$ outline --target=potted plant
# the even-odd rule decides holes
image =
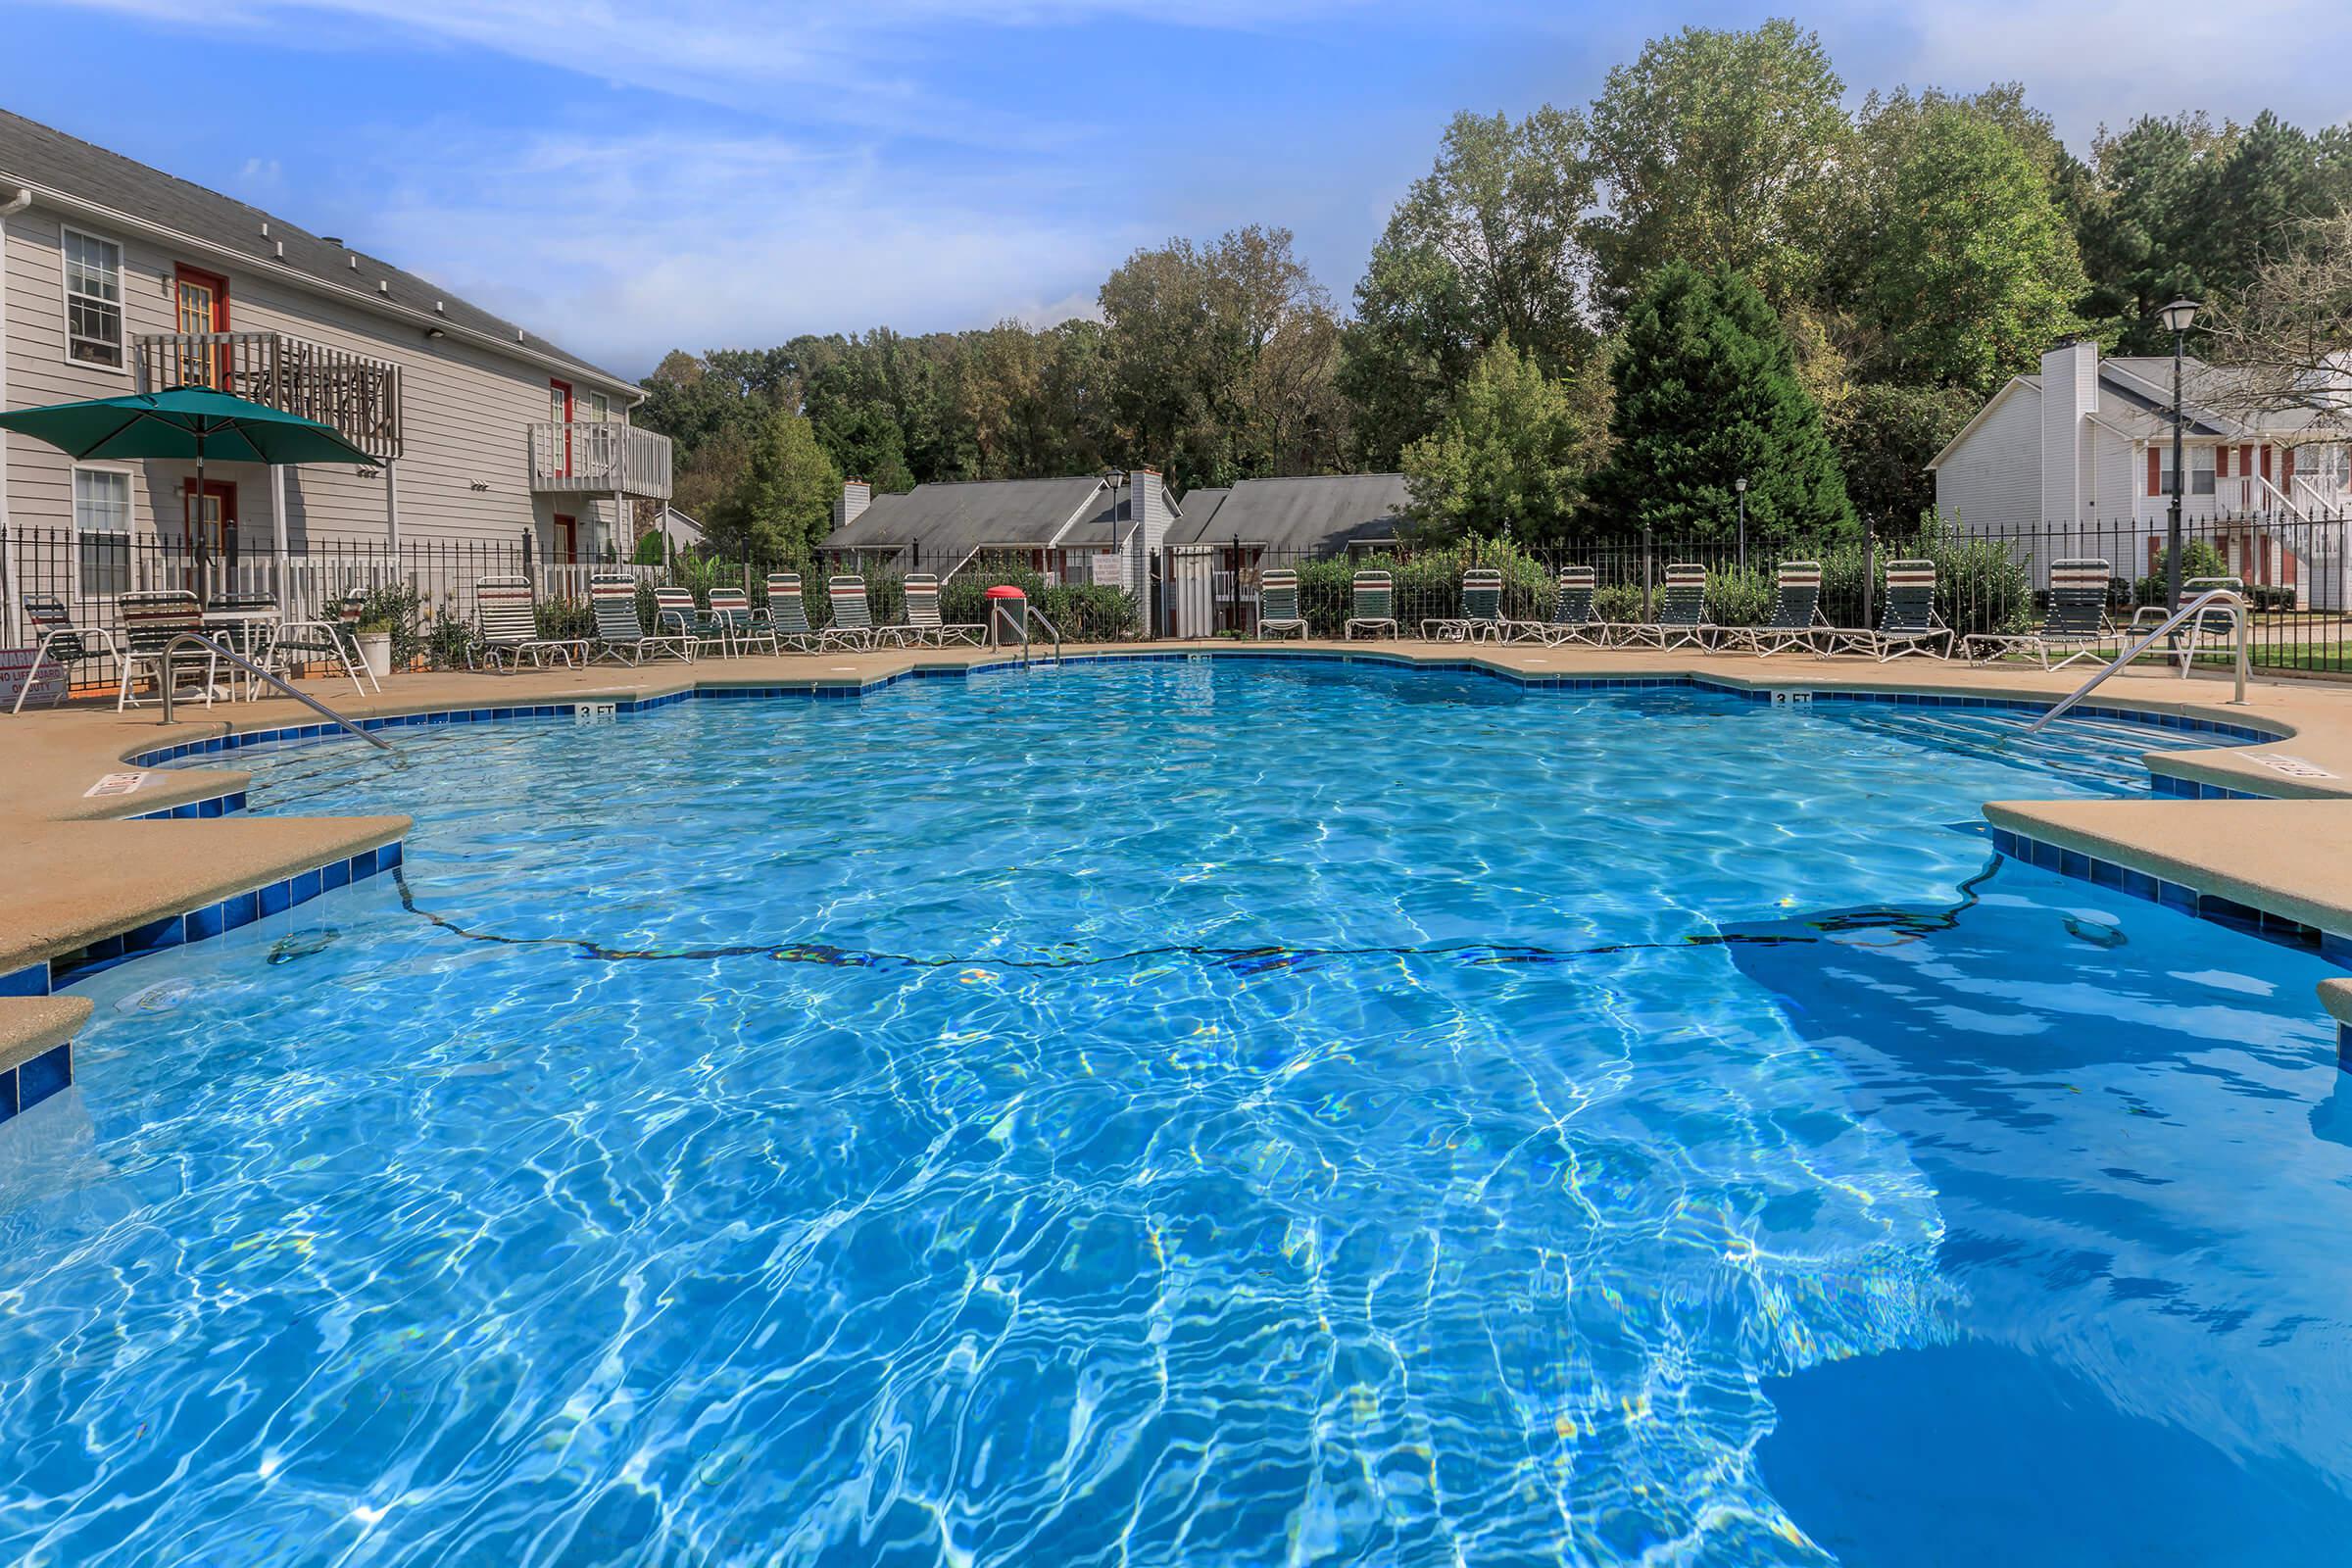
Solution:
[[[379,679],[392,673],[392,642],[396,623],[392,615],[370,612],[360,620],[354,633],[362,660],[371,674]]]

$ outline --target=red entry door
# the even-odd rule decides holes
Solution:
[[[552,554],[556,564],[577,564],[577,523],[574,515],[555,514],[552,519]]]
[[[183,482],[183,539],[191,556],[200,553],[206,561],[234,564],[237,554],[237,486],[232,482],[205,480],[200,503],[194,479]]]
[[[559,450],[554,454],[560,465],[557,472],[567,477],[572,471],[571,432],[570,427],[573,416],[573,390],[570,383],[561,380],[550,380],[550,419],[561,426]]]

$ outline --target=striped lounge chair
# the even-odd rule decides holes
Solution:
[[[2100,558],[2072,558],[2053,562],[2044,617],[2039,628],[2020,634],[1973,633],[1961,640],[1961,653],[1973,663],[1987,662],[2016,653],[2037,658],[2043,669],[2062,668],[2076,661],[2094,657],[2110,639],[2106,606],[2112,571],[2110,561]],[[2050,659],[2054,653],[2062,655],[2054,665]]]
[[[590,641],[594,656],[632,664],[666,655],[691,662],[693,639],[669,634],[646,634],[638,615],[636,578],[624,573],[597,573],[588,582],[594,628]]]
[[[820,637],[820,646],[827,644],[858,651],[869,650],[876,645],[876,629],[871,618],[865,581],[860,574],[835,574],[828,579],[828,597],[832,621]]]
[[[1761,625],[1732,628],[1726,632],[1721,647],[1726,651],[1753,651],[1761,658],[1798,645],[1817,653],[1829,628],[1820,607],[1824,567],[1818,561],[1782,562],[1777,569],[1775,605],[1770,617]]]
[[[474,586],[478,642],[483,660],[494,669],[504,666],[509,674],[518,668],[520,660],[526,654],[537,668],[551,652],[568,665],[585,663],[588,649],[584,639],[550,639],[539,636],[531,581],[525,576],[497,576],[477,579]],[[474,665],[474,649],[467,647],[468,668]]]
[[[1547,622],[1530,623],[1536,628],[1534,639],[1553,647],[1576,643],[1599,646],[1605,641],[1606,625],[1593,612],[1596,590],[1596,570],[1588,566],[1570,566],[1561,568],[1551,617]]]
[[[1294,635],[1303,638],[1308,625],[1299,612],[1298,574],[1293,568],[1273,568],[1264,572],[1260,580],[1257,624],[1257,634],[1261,639]]]
[[[773,628],[755,614],[747,593],[743,589],[713,588],[709,594],[709,613],[710,620],[719,626],[731,647],[738,652],[763,642],[771,653],[781,652]]]
[[[802,577],[796,572],[780,571],[766,574],[766,609],[758,618],[781,648],[788,647],[798,652],[812,653],[818,650],[821,640],[808,618]]]
[[[1472,568],[1464,572],[1461,588],[1461,614],[1453,617],[1427,617],[1420,622],[1423,639],[1456,641],[1503,640],[1505,625],[1501,614],[1502,573],[1496,568]]]
[[[879,635],[896,646],[945,646],[953,640],[977,646],[984,641],[986,627],[976,623],[944,623],[940,608],[941,586],[935,574],[911,573],[904,577],[905,620],[901,625],[882,628]]]
[[[1353,573],[1350,590],[1351,613],[1344,625],[1344,640],[1352,640],[1358,627],[1366,628],[1367,635],[1377,637],[1384,631],[1392,638],[1398,636],[1398,626],[1395,614],[1395,594],[1392,573],[1383,569],[1365,569]]]
[[[118,646],[121,673],[117,710],[139,704],[130,694],[142,667],[153,673],[160,691],[169,646],[179,634],[203,631],[202,610],[196,594],[186,589],[123,594],[118,601],[118,612],[122,624]],[[201,663],[189,659],[178,662],[172,677],[175,680],[194,670],[202,673],[205,701],[209,708],[214,698],[218,660],[208,656]]]
[[[1675,563],[1667,564],[1663,592],[1652,620],[1613,625],[1609,628],[1611,640],[1624,647],[1649,647],[1664,651],[1686,646],[1705,648],[1716,629],[1707,618],[1706,601],[1707,571],[1702,564]]]
[[[1886,567],[1885,600],[1878,628],[1834,629],[1825,640],[1824,656],[1849,652],[1871,656],[1884,662],[1908,654],[1944,658],[1952,652],[1953,634],[1936,609],[1937,575],[1934,561],[1919,558],[1891,561]]]
[[[20,713],[34,685],[43,659],[60,665],[59,704],[71,690],[73,665],[118,655],[115,633],[102,626],[76,626],[63,601],[53,597],[26,596],[23,604],[35,640],[34,655],[26,666],[11,711]]]
[[[713,649],[723,656],[733,651],[724,621],[703,610],[697,603],[691,590],[681,587],[657,587],[655,591],[657,625],[659,631],[688,642],[690,657]]]

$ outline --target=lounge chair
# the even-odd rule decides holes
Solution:
[[[1260,639],[1296,635],[1303,639],[1308,624],[1299,612],[1298,573],[1292,568],[1274,568],[1264,572],[1260,578],[1257,634]]]
[[[2020,634],[1973,633],[1961,640],[1961,652],[1971,662],[1982,663],[2018,653],[2036,657],[2044,669],[2063,668],[2076,661],[2094,657],[2111,638],[2105,608],[2112,572],[2110,561],[2097,558],[2076,558],[2052,562],[2047,602],[2042,624],[2035,630]],[[2051,662],[2053,652],[2063,655],[2054,665]]]
[[[870,650],[876,644],[876,630],[871,619],[865,581],[860,574],[835,574],[828,579],[828,596],[832,622],[820,636],[820,646],[830,644],[857,651]]]
[[[2180,660],[2183,676],[2191,669],[2200,644],[2209,638],[2233,648],[2234,620],[2230,609],[2211,605],[2184,623],[2157,657]],[[2204,592],[2225,588],[2243,599],[2249,599],[2243,578],[2233,575],[2186,578],[2180,586],[2184,605]],[[2125,635],[2132,641],[2170,617],[2170,606],[2152,605],[2137,608]]]
[[[747,593],[740,589],[713,588],[709,594],[709,613],[711,620],[720,626],[731,647],[738,652],[763,641],[771,653],[781,653],[777,637],[772,627],[755,615]]]
[[[808,618],[802,580],[798,572],[770,572],[766,578],[766,608],[755,620],[772,635],[779,647],[789,647],[798,652],[812,653],[818,650],[821,640]]]
[[[1644,622],[1614,623],[1607,629],[1610,640],[1624,647],[1647,647],[1665,651],[1685,646],[1705,647],[1716,629],[1707,618],[1706,606],[1707,572],[1702,564],[1675,563],[1667,564],[1664,588],[1653,618]]]
[[[690,590],[680,587],[659,587],[655,589],[657,630],[684,640],[689,644],[690,656],[698,657],[707,650],[714,649],[723,656],[733,652],[725,623],[700,608]]]
[[[521,658],[527,654],[534,667],[540,667],[551,652],[568,666],[586,662],[587,647],[585,639],[550,639],[539,636],[531,581],[522,575],[478,578],[474,585],[478,641],[483,659],[494,669],[504,666],[509,674],[518,668]],[[467,647],[468,668],[474,664],[474,649]]]
[[[590,640],[595,658],[610,658],[631,665],[665,655],[691,662],[693,638],[668,634],[646,634],[639,618],[637,605],[637,583],[634,577],[623,573],[597,573],[589,578],[589,594],[595,627]]]
[[[881,628],[879,635],[897,646],[946,646],[951,640],[978,646],[984,641],[986,626],[976,623],[944,623],[940,608],[941,585],[935,574],[911,573],[904,577],[905,621],[897,626]]]
[[[1395,594],[1392,573],[1382,569],[1364,569],[1353,573],[1350,591],[1350,614],[1344,624],[1344,640],[1352,640],[1358,626],[1367,628],[1370,635],[1377,636],[1383,627],[1392,639],[1399,635],[1397,622],[1395,616]]]
[[[1536,627],[1536,639],[1553,647],[1576,643],[1600,646],[1605,639],[1606,624],[1593,614],[1593,606],[1596,593],[1596,573],[1592,567],[1572,566],[1561,569],[1551,617],[1547,622],[1530,623]]]
[[[351,679],[359,696],[381,688],[358,648],[357,629],[365,605],[365,595],[353,594],[331,602],[316,616],[275,621],[256,662],[289,680],[295,667],[323,660]],[[272,601],[247,601],[247,609],[272,612]],[[249,683],[249,696],[258,700],[263,690],[259,680]],[[217,607],[208,607],[208,616],[219,612]]]
[[[1823,567],[1816,560],[1780,563],[1776,575],[1776,597],[1771,616],[1760,625],[1727,629],[1719,646],[1724,651],[1754,651],[1760,658],[1800,645],[1817,654],[1830,627],[1820,609]]]
[[[44,658],[60,666],[61,680],[57,702],[62,703],[71,692],[73,665],[120,655],[114,633],[108,627],[75,625],[63,602],[53,597],[27,597],[23,603],[36,640],[32,659],[24,671],[22,684],[11,710],[12,714],[20,712],[32,689]]]
[[[1472,568],[1464,572],[1461,588],[1461,615],[1452,617],[1427,617],[1420,622],[1423,639],[1456,641],[1503,640],[1505,624],[1501,616],[1502,573],[1495,568]]]
[[[161,691],[170,645],[181,634],[203,632],[202,610],[196,594],[188,590],[167,590],[125,594],[117,601],[122,628],[117,647],[121,671],[117,710],[140,704],[129,695],[142,665],[153,672]],[[200,665],[189,660],[175,664],[172,679],[201,667],[206,705],[209,709],[214,697],[218,660],[208,655]]]
[[[1848,652],[1867,654],[1883,662],[1907,654],[1945,658],[1950,654],[1954,636],[1936,608],[1937,584],[1936,564],[1930,560],[1908,559],[1891,561],[1886,567],[1885,600],[1879,627],[1832,629],[1825,641],[1823,657]]]

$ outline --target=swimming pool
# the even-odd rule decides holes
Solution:
[[[2352,1115],[2312,993],[2315,956],[1989,856],[1982,801],[2144,790],[2137,725],[2070,725],[2029,744],[2015,714],[1874,706],[1771,707],[1706,691],[1530,692],[1473,674],[1217,662],[1039,670],[895,686],[855,703],[688,703],[600,725],[544,720],[404,733],[405,769],[340,742],[244,754],[255,810],[413,812],[402,873],[93,977],[76,1089],[10,1124],[0,1181],[0,1557],[78,1562],[2333,1562],[2352,1513],[2345,1346]]]

